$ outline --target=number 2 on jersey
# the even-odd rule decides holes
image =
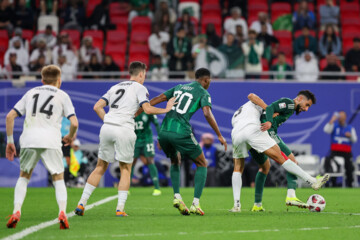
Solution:
[[[125,90],[123,89],[118,89],[115,94],[117,95],[120,94],[114,101],[111,105],[111,108],[116,108],[117,110],[118,106],[118,105],[115,104],[123,97],[123,96],[125,92]]]
[[[46,114],[48,119],[50,118],[53,113],[52,110],[53,110],[53,106],[54,105],[50,104],[48,110],[46,110],[46,108],[49,103],[53,98],[55,96],[49,96],[42,106],[41,107],[39,112],[42,113]],[[39,95],[40,94],[34,94],[33,96],[34,102],[32,114],[33,118],[34,117],[36,116],[37,106]]]
[[[182,114],[186,113],[190,105],[193,98],[193,96],[191,93],[179,91],[175,91],[174,94],[176,98],[176,101],[174,101],[179,103],[175,106],[173,106],[172,110],[174,110],[180,114]],[[186,103],[184,104],[181,103],[184,101],[186,101]],[[184,100],[185,99],[187,100]]]

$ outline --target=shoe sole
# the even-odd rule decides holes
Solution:
[[[12,222],[7,224],[7,227],[10,228],[16,228],[16,226],[18,222],[18,220],[13,220]]]
[[[318,190],[329,180],[330,176],[329,174],[325,174],[323,178],[319,187],[315,188],[314,189],[314,190]]]
[[[74,212],[75,214],[79,216],[83,216],[84,215],[84,211],[79,209],[75,209]]]
[[[300,203],[300,205],[289,203],[291,202],[286,202],[286,206],[292,206],[300,208],[305,208],[303,209],[308,208],[310,207],[306,205],[301,205]]]
[[[189,210],[185,205],[185,209],[181,210],[180,208],[180,204],[178,202],[177,204],[173,204],[173,207],[178,209],[179,210],[180,214],[185,215],[190,215],[190,212]]]
[[[69,229],[69,226],[67,225],[65,220],[60,220],[59,224],[60,222],[60,229]]]

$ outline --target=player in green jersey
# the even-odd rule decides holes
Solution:
[[[286,156],[294,162],[297,163],[294,155],[288,147],[277,134],[278,127],[283,124],[286,120],[296,112],[297,116],[301,111],[301,100],[304,95],[307,99],[315,99],[311,102],[315,105],[316,100],[311,92],[307,90],[304,90],[299,92],[297,96],[294,100],[287,98],[282,98],[272,103],[268,106],[263,100],[254,94],[249,94],[248,98],[254,103],[265,109],[260,119],[261,123],[272,122],[271,127],[267,130],[269,134],[275,141]],[[268,157],[264,153],[259,153],[251,148],[250,153],[255,161],[257,162],[260,167],[255,179],[255,202],[252,211],[265,211],[262,205],[262,198],[264,186],[270,167],[270,162]],[[307,204],[297,198],[295,192],[297,184],[296,181],[298,177],[293,174],[287,172],[287,188],[288,186],[287,196],[285,201],[287,206],[297,206],[301,208],[308,208]],[[311,105],[309,105],[302,111],[307,111]]]
[[[135,131],[137,138],[135,143],[134,156],[134,161],[132,166],[132,170],[131,179],[134,171],[134,167],[138,158],[140,157],[144,164],[148,166],[151,178],[153,182],[154,186],[153,196],[157,196],[161,195],[160,187],[159,186],[158,171],[154,162],[155,151],[152,130],[150,125],[152,122],[155,126],[158,133],[160,129],[160,126],[158,121],[156,115],[149,115],[145,113],[142,113],[135,118]]]
[[[179,209],[180,213],[184,215],[188,215],[192,213],[199,215],[204,215],[204,211],[201,209],[199,201],[201,195],[206,181],[207,173],[207,163],[201,148],[195,138],[192,132],[191,126],[189,122],[192,116],[197,110],[201,108],[207,121],[217,135],[220,142],[227,150],[227,144],[219,129],[211,110],[211,98],[207,90],[211,81],[209,69],[201,68],[195,72],[195,81],[191,83],[182,85],[178,85],[162,94],[152,99],[149,103],[153,106],[168,99],[175,96],[177,104],[165,117],[162,123],[161,129],[159,133],[159,142],[162,149],[171,160],[171,167],[170,171],[174,194],[173,206]],[[197,167],[195,175],[195,182],[194,199],[189,211],[182,199],[180,193],[180,165],[181,161],[180,154],[191,158],[195,163]]]

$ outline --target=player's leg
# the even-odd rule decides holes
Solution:
[[[241,205],[240,201],[242,184],[242,175],[244,170],[245,162],[245,158],[235,158],[233,159],[234,165],[234,170],[232,176],[232,188],[233,192],[234,204],[233,208],[228,211],[232,212],[241,212]]]
[[[128,196],[128,192],[130,187],[130,183],[131,179],[130,180],[131,173],[131,169],[132,163],[119,162],[120,169],[121,175],[120,180],[118,186],[118,203],[116,209],[116,216],[128,216],[125,212],[125,204]]]
[[[134,168],[136,164],[137,160],[140,157],[141,149],[143,147],[139,146],[135,146],[134,149],[134,157],[132,166],[131,171],[131,179],[133,178],[134,172]]]
[[[161,195],[160,187],[159,185],[159,181],[158,170],[154,162],[154,157],[152,156],[146,158],[146,163],[149,169],[150,175],[154,185],[154,191],[152,195],[154,196],[158,196]]]
[[[200,198],[202,194],[203,190],[205,186],[207,175],[207,162],[204,155],[202,151],[201,150],[201,154],[193,160],[195,163],[197,167],[195,174],[194,183],[194,198],[192,204],[190,208],[190,212],[193,213],[200,215],[204,215],[204,211],[201,209],[200,204]]]

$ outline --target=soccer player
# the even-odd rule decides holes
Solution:
[[[161,195],[160,187],[159,186],[158,171],[156,166],[154,163],[155,150],[153,140],[153,135],[150,123],[154,124],[158,133],[160,129],[160,126],[156,115],[149,115],[145,113],[141,113],[140,115],[135,118],[135,132],[137,137],[135,145],[134,157],[134,161],[132,166],[131,177],[132,179],[135,164],[138,158],[139,158],[148,166],[151,178],[153,182],[154,186],[153,196],[157,196]]]
[[[119,162],[121,176],[118,187],[118,203],[116,209],[116,216],[127,216],[124,210],[130,184],[131,167],[133,162],[135,140],[136,142],[134,115],[141,106],[147,114],[161,114],[169,112],[175,103],[175,98],[170,98],[165,109],[152,107],[149,103],[148,97],[149,95],[147,90],[143,85],[146,74],[146,66],[143,62],[133,61],[129,67],[130,81],[125,81],[117,84],[110,88],[108,92],[94,105],[94,110],[104,123],[101,128],[99,136],[100,140],[97,166],[90,175],[84,188],[83,193],[76,209],[74,213],[80,216],[84,215],[85,207],[89,198],[99,183],[101,178],[107,169],[109,164],[115,160]],[[104,109],[108,105],[110,110],[106,113]]]
[[[266,112],[267,120],[265,123],[260,124],[260,117],[262,112],[262,108],[249,101],[239,108],[234,114],[232,121],[233,130],[232,131],[233,154],[234,164],[234,171],[232,177],[232,182],[234,202],[234,207],[229,211],[234,212],[241,212],[240,196],[242,184],[241,176],[244,169],[244,159],[249,156],[248,153],[249,148],[254,148],[257,152],[262,153],[273,159],[284,167],[289,172],[301,178],[305,181],[310,184],[313,189],[317,190],[327,182],[329,178],[328,174],[314,178],[304,171],[297,165],[283,154],[273,138],[272,139],[267,131],[270,129],[273,123],[273,116],[274,112],[270,109]],[[315,98],[307,98],[306,96],[302,96],[300,101],[293,106],[298,112],[307,111],[310,106],[315,102]],[[282,103],[281,108],[287,108]]]
[[[22,97],[8,114],[6,118],[6,128],[7,136],[6,157],[11,161],[13,161],[16,151],[13,138],[14,118],[25,115],[24,127],[20,139],[20,176],[16,184],[14,194],[14,208],[13,213],[7,224],[7,228],[15,228],[20,219],[21,213],[21,208],[25,198],[28,184],[31,177],[32,172],[41,157],[44,165],[52,176],[53,184],[55,188],[56,199],[59,207],[59,215],[60,229],[69,229],[69,224],[66,216],[67,194],[64,178],[64,169],[60,127],[63,116],[67,117],[70,121],[70,130],[68,135],[64,136],[63,140],[67,145],[71,143],[78,127],[78,121],[76,117],[73,105],[69,96],[64,91],[60,90],[61,82],[61,72],[60,68],[54,65],[50,65],[43,68],[41,72],[43,86],[32,88]]]
[[[161,147],[165,153],[171,160],[171,167],[170,171],[174,194],[173,206],[179,210],[181,214],[188,215],[191,213],[199,215],[204,215],[204,211],[201,209],[199,201],[206,181],[207,173],[207,163],[201,148],[195,138],[192,132],[191,126],[189,122],[193,114],[200,108],[201,108],[207,121],[217,135],[220,142],[227,150],[227,144],[219,129],[211,110],[211,98],[207,90],[209,88],[211,80],[210,71],[204,68],[201,68],[195,71],[195,81],[191,83],[182,85],[178,85],[162,94],[154,98],[150,102],[151,106],[167,100],[175,96],[178,103],[165,117],[162,123],[161,129],[159,133],[159,142]],[[192,159],[195,163],[197,167],[195,175],[195,184],[194,199],[189,211],[182,199],[180,192],[180,167],[181,159],[179,153]]]
[[[296,112],[297,115],[300,114],[300,104],[304,97],[308,99],[312,99],[312,101],[315,105],[316,99],[312,92],[304,90],[299,92],[297,96],[294,100],[287,98],[282,98],[272,103],[268,106],[263,100],[256,95],[251,93],[248,97],[250,101],[261,107],[265,110],[262,114],[260,119],[262,123],[272,120],[271,128],[268,131],[269,135],[273,138],[280,148],[281,151],[291,160],[296,163],[297,163],[294,155],[288,147],[277,134],[277,128],[281,125],[291,116]],[[251,148],[250,153],[259,166],[260,167],[255,179],[255,200],[252,212],[265,211],[262,205],[262,199],[263,191],[268,172],[270,171],[270,160],[265,154],[259,153]],[[287,172],[287,196],[285,201],[287,206],[297,206],[301,208],[306,208],[309,206],[297,198],[295,192],[297,184],[296,182],[297,178],[294,174]],[[276,113],[277,117],[270,116],[271,113]]]

